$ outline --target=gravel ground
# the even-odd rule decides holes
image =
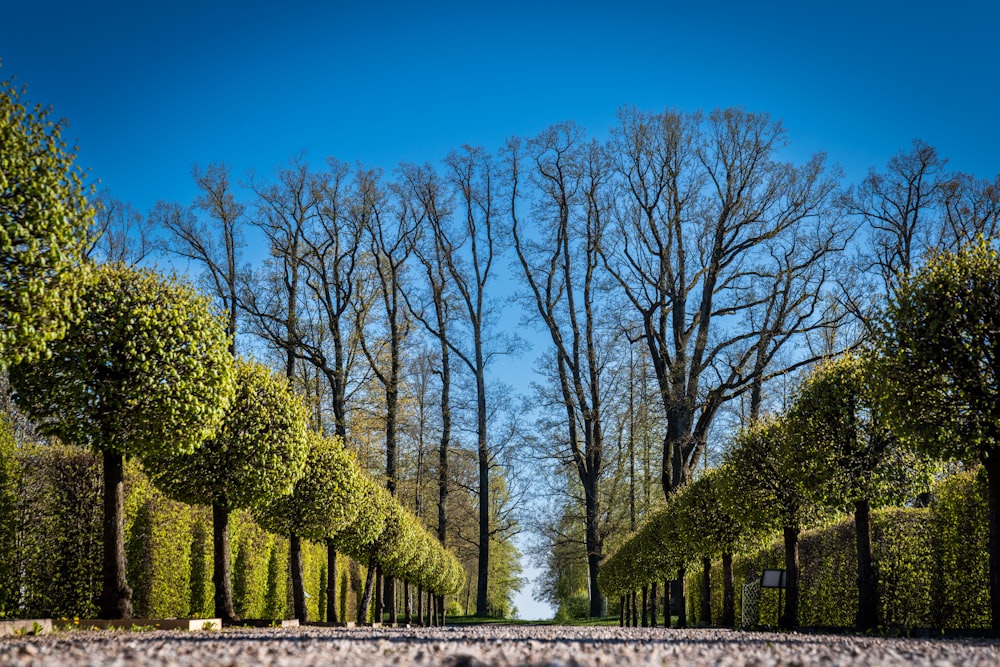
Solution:
[[[138,632],[76,631],[29,637],[0,637],[0,665],[25,665],[81,667],[115,667],[155,665],[170,667],[268,665],[288,666],[353,665],[372,667],[395,665],[444,665],[450,667],[478,667],[484,665],[546,665],[563,667],[601,665],[716,665],[721,666],[824,665],[828,666],[925,665],[936,667],[1000,666],[1000,642],[989,640],[936,640],[738,632],[721,630],[685,630],[597,627],[487,625],[428,629],[337,629],[331,628],[237,629],[209,632],[156,631]]]

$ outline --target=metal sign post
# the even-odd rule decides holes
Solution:
[[[780,624],[782,609],[782,591],[785,587],[786,583],[786,571],[782,569],[764,569],[761,578],[761,588],[778,588],[778,623]]]

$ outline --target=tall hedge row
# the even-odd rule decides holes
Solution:
[[[0,618],[95,617],[101,586],[101,509],[102,485],[100,457],[87,450],[58,444],[17,446],[0,431]],[[129,584],[134,588],[134,617],[211,616],[213,611],[211,510],[206,507],[188,505],[171,500],[155,488],[134,460],[126,468],[126,542]],[[290,616],[288,581],[288,540],[261,529],[248,512],[235,512],[231,528],[235,605],[244,618],[282,618]],[[321,618],[319,604],[327,578],[325,545],[306,543],[304,557],[310,618]]]
[[[937,486],[931,508],[887,508],[873,513],[873,543],[879,582],[879,599],[882,621],[885,627],[990,628],[988,585],[988,554],[987,513],[984,480],[975,472],[963,472],[947,478]],[[853,623],[857,605],[856,582],[857,571],[854,524],[849,518],[835,524],[804,532],[800,539],[800,626],[850,627]],[[734,557],[738,621],[742,597],[742,583],[759,578],[762,568],[784,568],[783,545],[780,540],[765,548]],[[701,568],[691,568],[686,579],[688,617],[698,623],[702,597]],[[760,604],[760,623],[775,624],[777,617],[778,591],[763,589]],[[713,620],[720,617],[722,609],[721,565],[714,562],[711,586]]]

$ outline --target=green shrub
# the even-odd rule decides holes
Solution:
[[[989,585],[989,553],[988,506],[985,473],[980,469],[952,475],[940,483],[935,490],[931,513],[933,548],[938,560],[931,574],[935,601],[933,623],[936,627],[990,628]]]

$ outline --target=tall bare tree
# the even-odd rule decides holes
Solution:
[[[407,199],[393,197],[381,181],[381,173],[376,171],[361,171],[357,186],[356,217],[365,237],[371,258],[374,289],[369,297],[379,305],[370,303],[357,310],[369,314],[368,325],[380,327],[376,332],[361,330],[359,341],[373,374],[384,391],[385,415],[386,486],[391,494],[396,495],[398,478],[398,451],[399,401],[403,367],[404,344],[411,328],[403,293],[407,265],[414,244],[413,218],[409,213]],[[395,580],[386,577],[384,584],[383,607],[387,607],[391,623],[396,621]]]
[[[424,280],[430,303],[419,303],[416,297],[407,299],[410,311],[437,342],[439,356],[438,373],[441,385],[439,405],[441,426],[438,448],[438,478],[437,537],[442,544],[448,544],[448,500],[450,485],[448,458],[452,435],[452,412],[451,391],[452,379],[450,326],[452,305],[446,258],[447,245],[446,222],[453,213],[453,203],[446,185],[432,167],[407,165],[401,169],[401,195],[411,199],[408,209],[414,220],[413,229],[419,232],[414,248],[415,254],[423,268]],[[444,615],[444,598],[440,595],[436,601],[439,614]],[[428,315],[427,310],[433,310],[433,316]],[[427,229],[425,233],[419,234],[420,229]]]
[[[808,351],[777,368],[775,352],[814,329],[822,329],[830,312],[815,298],[796,305],[797,292],[788,292],[787,318],[770,315],[782,302],[789,268],[802,262],[817,267],[837,251],[839,230],[830,223],[828,207],[835,181],[826,174],[821,155],[799,166],[777,160],[785,141],[782,125],[767,116],[730,108],[707,115],[674,113],[648,114],[625,108],[610,143],[619,188],[613,213],[615,234],[605,236],[605,262],[634,311],[655,372],[667,422],[660,479],[667,497],[688,479],[703,453],[712,421],[725,403],[817,357]]]
[[[603,404],[607,399],[603,385],[608,345],[602,338],[599,321],[600,309],[597,283],[600,266],[599,250],[608,211],[607,188],[611,173],[603,150],[596,143],[586,142],[582,130],[570,123],[549,128],[522,148],[519,142],[511,142],[511,211],[514,246],[530,291],[530,300],[549,333],[554,350],[572,460],[583,490],[585,509],[585,538],[589,578],[590,617],[599,617],[604,615],[604,599],[597,582],[603,547],[601,526],[600,487],[604,464]],[[529,214],[521,216],[516,200],[523,191],[529,198]],[[522,169],[529,186],[521,188]]]
[[[495,160],[482,149],[466,147],[463,151],[450,154],[446,160],[447,178],[456,193],[456,214],[454,228],[435,230],[440,235],[441,253],[461,314],[460,323],[465,330],[450,339],[449,348],[468,369],[474,381],[476,401],[476,444],[478,471],[479,534],[477,576],[476,616],[486,616],[489,612],[490,546],[491,533],[490,480],[492,457],[489,436],[486,370],[493,356],[512,351],[507,341],[498,335],[491,336],[493,345],[488,345],[486,340],[495,312],[487,294],[487,288],[493,276],[493,263],[498,253],[499,222],[503,213],[499,206]],[[464,345],[455,344],[456,339],[467,341]]]
[[[251,222],[265,235],[270,253],[263,270],[255,276],[254,283],[243,291],[242,304],[250,317],[255,334],[284,356],[285,376],[294,380],[296,362],[302,355],[300,350],[302,337],[300,322],[306,275],[305,258],[309,248],[305,240],[318,220],[325,195],[326,175],[311,172],[303,156],[299,156],[278,172],[276,182],[262,183],[252,178],[249,186],[256,197],[256,214]]]
[[[198,265],[203,269],[202,280],[209,292],[218,302],[226,318],[226,332],[230,339],[230,351],[235,357],[239,295],[244,278],[239,269],[240,249],[244,246],[243,233],[245,206],[237,201],[232,189],[229,169],[225,164],[212,163],[204,171],[196,166],[192,173],[199,192],[194,207],[209,217],[207,221],[200,219],[192,210],[177,204],[158,202],[151,214],[152,221],[170,232],[171,238],[167,243],[167,250]]]

